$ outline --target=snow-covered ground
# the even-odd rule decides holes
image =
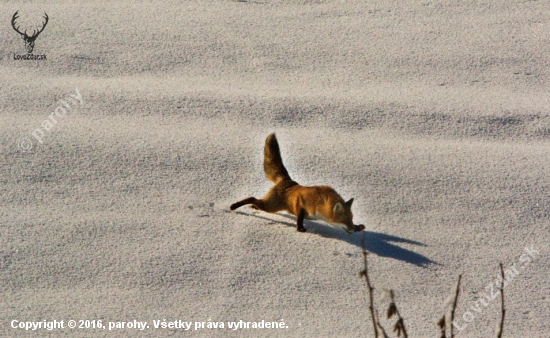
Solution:
[[[369,251],[370,275],[377,300],[385,287],[393,289],[410,337],[438,337],[437,323],[460,273],[463,276],[455,319],[459,337],[492,337],[499,318],[500,298],[491,299],[491,289],[499,274],[499,261],[513,273],[505,288],[506,315],[504,337],[548,337],[550,333],[549,261],[550,189],[550,5],[543,1],[418,1],[193,1],[10,2],[1,4],[0,173],[0,336],[143,337],[179,336],[280,337],[372,337],[365,282],[358,276],[363,267],[360,232],[352,235],[318,221],[306,221],[307,233],[297,233],[293,216],[263,213],[247,207],[230,212],[229,204],[249,196],[261,197],[271,187],[262,170],[263,143],[268,133],[276,131],[284,161],[292,178],[304,185],[331,185],[346,199],[353,197],[355,221],[365,225],[365,247]],[[22,27],[38,26],[45,11],[50,19],[35,43],[34,54],[46,54],[47,60],[14,60],[13,54],[25,54],[24,42],[9,24],[18,9]],[[28,332],[13,325],[63,320],[66,328]],[[106,329],[68,329],[69,320],[101,320]],[[261,321],[282,323],[288,328],[251,328]],[[190,328],[154,328],[173,321],[192,324]],[[146,322],[149,327],[139,331],[134,321]],[[387,301],[375,301],[382,315]]]

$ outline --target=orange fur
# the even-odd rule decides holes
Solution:
[[[314,186],[310,187],[302,186],[291,179],[282,161],[278,143],[274,134],[270,134],[266,140],[264,151],[264,170],[267,178],[275,184],[261,200],[251,197],[242,200],[231,205],[229,209],[234,210],[244,205],[249,204],[258,209],[271,213],[285,211],[297,217],[297,231],[306,232],[303,222],[304,218],[320,219],[336,227],[341,227],[349,233],[364,230],[364,225],[354,225],[351,207],[353,198],[346,202],[334,189],[328,186]]]

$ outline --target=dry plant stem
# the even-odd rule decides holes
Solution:
[[[397,308],[394,296],[394,294],[393,290],[390,290],[391,301],[395,306],[395,313],[398,317],[398,321],[400,324],[402,331],[403,329],[403,334],[404,338],[408,338],[408,335],[404,324],[404,320],[399,311]]]
[[[438,323],[438,325],[440,328],[440,334],[441,332],[440,338],[446,338],[446,330],[445,313]]]
[[[456,292],[453,303],[451,311],[451,315],[450,328],[450,332],[451,338],[454,338],[454,334],[453,330],[454,324],[454,316],[458,298],[460,287],[461,279],[462,275],[459,275],[458,284],[457,282]]]
[[[386,332],[382,325],[380,323],[379,318],[378,311],[376,311],[376,323],[382,334],[383,338],[389,338],[389,337]]]
[[[369,308],[371,315],[372,322],[374,333],[374,338],[378,338],[378,334],[377,323],[375,319],[373,295],[373,288],[370,282],[369,275],[368,276],[367,252],[365,249],[364,240],[365,242],[365,232],[363,232],[362,237],[361,244],[362,242],[362,250],[364,258],[364,276],[367,284],[369,295]]]
[[[501,338],[502,336],[504,320],[505,316],[504,297],[504,293],[503,289],[504,287],[504,283],[501,288],[501,318],[499,331],[497,337],[497,338]],[[501,275],[503,282],[504,280],[504,275],[503,266],[501,262],[500,265]]]

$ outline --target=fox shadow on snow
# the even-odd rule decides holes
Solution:
[[[363,230],[365,233],[364,249],[381,257],[387,257],[402,261],[419,266],[424,267],[430,264],[438,264],[427,257],[413,251],[398,246],[392,243],[403,243],[426,247],[423,243],[396,236],[371,231]],[[349,234],[343,230],[318,222],[305,219],[305,225],[308,233],[318,235],[327,238],[337,239],[362,248],[361,238],[362,236],[361,232]],[[251,216],[266,220],[272,223],[280,223],[291,227],[295,229],[297,224],[276,220],[252,213],[237,211],[236,213],[247,216]],[[278,213],[276,215],[291,219],[295,222],[295,218],[290,215]]]

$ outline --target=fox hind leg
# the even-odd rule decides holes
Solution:
[[[253,197],[249,197],[235,203],[230,206],[230,210],[234,210],[242,206],[249,204],[251,204],[251,207],[255,209],[260,210],[267,212],[272,213],[276,212],[280,210],[279,208],[275,208],[269,203],[265,203],[267,202],[263,199],[257,199]]]
[[[261,199],[257,199],[253,197],[249,197],[242,200],[232,204],[230,207],[231,210],[234,210],[242,206],[250,204],[253,208],[264,211],[270,213],[274,213],[285,209],[279,205],[275,204],[268,198]],[[297,214],[297,232],[305,232],[307,231],[304,225],[304,219],[308,216],[306,210],[302,208],[300,208]]]
[[[255,208],[259,208],[255,205],[258,201],[260,201],[253,197],[248,197],[250,198],[247,198],[232,204],[230,207],[230,210],[234,210],[240,207],[248,204],[252,204]]]

